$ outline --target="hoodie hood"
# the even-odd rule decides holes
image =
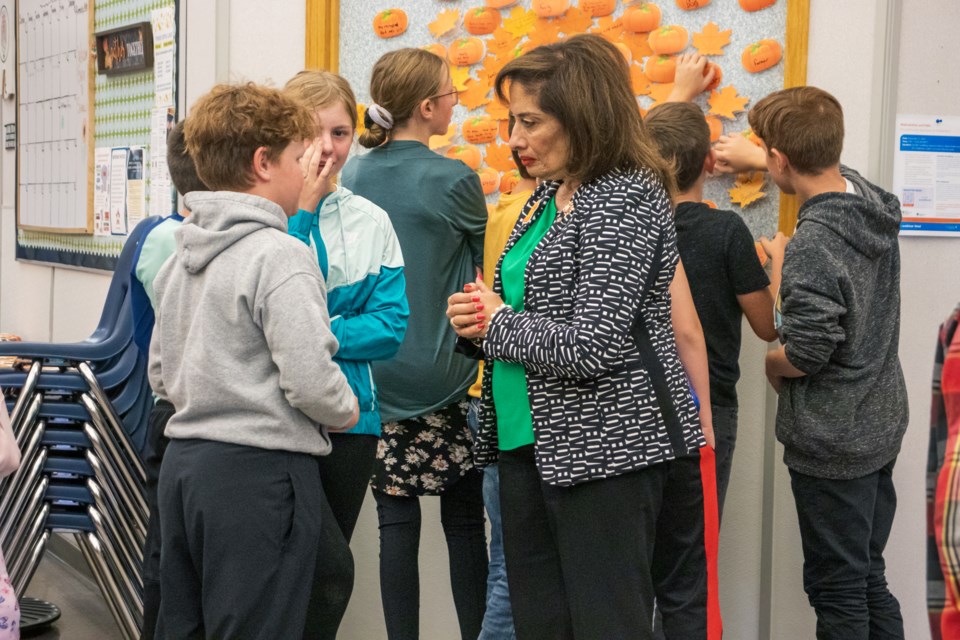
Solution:
[[[225,191],[215,192],[191,192],[185,196],[184,201],[191,214],[176,233],[177,258],[185,270],[192,274],[200,272],[216,257],[240,240],[264,228],[269,227],[287,233],[287,217],[280,206],[271,201],[256,195]]]
[[[897,197],[872,184],[854,170],[841,164],[840,174],[853,184],[857,194],[832,192],[814,196],[800,207],[798,226],[810,222],[821,224],[840,236],[858,252],[870,258],[876,258],[897,245],[901,218],[901,207]]]

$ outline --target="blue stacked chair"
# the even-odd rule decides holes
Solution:
[[[158,219],[154,216],[139,223],[129,235],[116,267],[97,329],[84,341],[68,344],[12,342],[0,343],[0,357],[16,357],[16,365],[0,369],[0,384],[11,412],[13,431],[23,457],[18,472],[0,482],[0,548],[4,549],[15,590],[22,595],[40,562],[51,532],[72,532],[125,638],[139,638],[142,625],[142,552],[149,513],[144,494],[145,473],[141,457],[146,438],[147,423],[153,400],[147,377],[147,359],[134,342],[134,322],[130,292],[133,261],[143,234]]]

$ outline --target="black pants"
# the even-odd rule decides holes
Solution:
[[[532,445],[501,453],[499,468],[504,547],[516,633],[519,639],[567,640],[572,639],[646,640],[651,638],[654,594],[652,569],[655,535],[669,463],[659,464],[639,471],[568,487],[556,487],[540,481]]]
[[[205,638],[230,639],[254,639],[297,638],[302,636],[313,575],[306,568],[315,566],[324,504],[315,457],[306,454],[262,449],[202,440],[172,440],[164,457],[159,484],[159,501],[162,535],[161,576],[162,600],[156,635],[162,639],[189,640]]]
[[[896,496],[892,478],[895,459],[876,472],[852,480],[836,480],[813,477],[790,470],[791,482],[797,508],[804,556],[803,578],[805,591],[817,615],[817,639],[822,640],[903,640],[904,630],[899,603],[887,587],[883,552],[891,530],[896,507]]]
[[[141,634],[141,640],[149,640],[153,639],[161,602],[160,579],[160,555],[161,545],[157,498],[157,490],[162,460],[169,441],[163,434],[167,423],[175,411],[173,404],[163,400],[158,400],[151,411],[148,422],[147,441],[144,453],[144,465],[146,474],[145,495],[149,511],[148,525],[143,554],[143,626]]]
[[[738,423],[738,407],[730,407],[712,406],[713,425],[716,441],[716,477],[718,505],[721,518],[732,469],[732,463],[736,443]]]
[[[307,614],[304,637],[311,640],[334,639],[350,600],[354,582],[354,565],[349,543],[359,515],[373,469],[378,439],[375,435],[330,434],[333,448],[329,455],[317,458],[321,484],[327,506],[322,515],[321,535],[310,601]]]
[[[484,615],[488,566],[482,493],[482,473],[474,467],[440,495],[441,521],[447,543],[452,593],[463,640],[475,640],[480,632]],[[420,599],[418,562],[421,521],[419,498],[392,496],[373,490],[377,505],[380,533],[380,570],[381,592],[388,638],[392,640],[411,640],[419,637],[419,613]]]

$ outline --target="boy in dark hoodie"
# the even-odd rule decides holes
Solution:
[[[186,148],[194,160],[199,177],[214,191],[189,193],[184,200],[192,214],[175,233],[176,254],[164,263],[155,280],[156,322],[150,349],[149,376],[153,391],[176,408],[164,431],[169,440],[158,481],[161,530],[161,605],[156,638],[301,638],[304,628],[325,505],[315,456],[330,453],[328,429],[351,428],[358,420],[358,403],[333,357],[339,345],[330,328],[323,277],[309,248],[287,233],[287,218],[295,214],[303,180],[304,140],[314,135],[314,120],[305,107],[273,89],[251,85],[218,85],[195,104],[184,128]],[[330,516],[326,526],[338,526]]]
[[[765,373],[779,396],[776,428],[790,474],[799,520],[804,556],[803,585],[817,616],[818,639],[904,638],[899,602],[888,590],[883,555],[897,504],[891,475],[908,419],[907,396],[898,354],[900,304],[898,231],[901,218],[899,200],[839,163],[843,137],[842,107],[832,95],[813,87],[797,87],[776,92],[759,101],[748,114],[752,130],[763,140],[768,171],[782,192],[797,195],[801,203],[795,236],[786,248],[777,317],[781,348],[768,352]]]

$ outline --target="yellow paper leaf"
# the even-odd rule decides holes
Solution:
[[[456,134],[457,126],[451,123],[448,128],[446,134],[431,136],[429,140],[429,148],[432,150],[436,150],[448,146],[452,144],[452,137]]]
[[[504,19],[503,24],[505,29],[518,38],[522,38],[530,33],[534,27],[538,17],[535,11],[525,9],[519,5],[511,10],[508,18]]]
[[[556,27],[563,33],[569,36],[587,32],[593,23],[592,17],[575,7],[570,7],[563,16],[555,19]]]
[[[654,101],[651,107],[656,106],[666,101],[667,98],[674,88],[674,83],[653,83],[649,85],[649,97]]]
[[[458,91],[462,91],[466,90],[466,84],[470,77],[470,67],[466,67],[451,65],[450,72],[454,87]]]
[[[486,148],[485,161],[487,165],[501,172],[507,172],[516,169],[516,165],[514,161],[508,144],[489,143]]]
[[[358,137],[366,131],[364,121],[365,114],[366,110],[366,106],[361,103],[357,103],[357,113],[356,134]]]
[[[718,25],[710,21],[701,32],[693,34],[692,40],[695,47],[701,55],[721,55],[724,53],[723,48],[729,44],[732,30],[728,29],[720,32]]]
[[[765,181],[764,171],[740,173],[734,183],[734,187],[728,190],[729,195],[732,202],[742,207],[745,207],[763,198],[766,194],[762,191]]]
[[[634,94],[638,96],[643,95],[647,95],[650,93],[651,83],[649,79],[643,71],[642,65],[638,62],[635,62],[630,65],[630,73]]]
[[[488,95],[490,92],[490,84],[486,81],[477,80],[470,78],[466,83],[466,89],[459,93],[459,102],[468,110],[472,110],[480,107],[491,101]]]
[[[726,86],[719,90],[712,91],[707,103],[710,105],[710,113],[731,119],[736,117],[736,112],[744,111],[749,100],[749,97],[742,97],[738,95],[736,89],[732,86]]]
[[[434,37],[438,38],[452,30],[456,27],[460,20],[460,14],[459,10],[449,9],[438,13],[437,18],[432,22],[428,24],[429,30]]]
[[[485,41],[487,53],[497,56],[501,56],[514,49],[521,39],[500,26],[495,30],[490,38]]]

